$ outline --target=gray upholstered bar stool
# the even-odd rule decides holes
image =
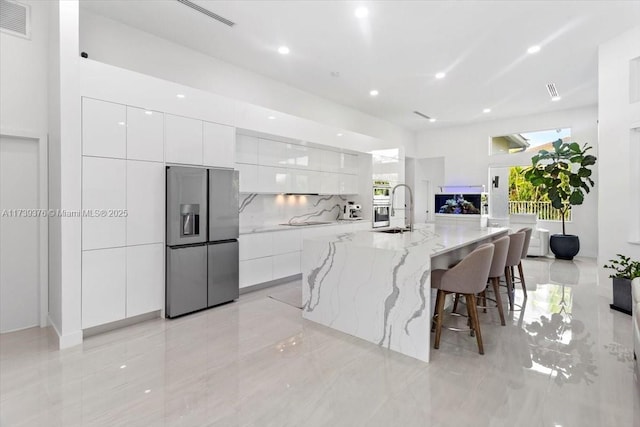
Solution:
[[[438,289],[436,301],[435,324],[435,334],[434,349],[438,349],[441,337],[445,298],[449,294],[461,294],[465,296],[467,309],[471,325],[471,330],[475,332],[479,353],[484,354],[481,332],[479,324],[476,303],[476,295],[485,289],[488,279],[494,252],[494,246],[491,242],[478,247],[455,266],[447,270],[433,270],[431,276],[431,287]]]
[[[518,280],[521,284],[525,298],[527,298],[527,292],[525,280],[523,270],[522,264],[522,260],[526,258],[529,248],[531,237],[532,229],[527,227],[519,230],[517,232],[525,232],[525,238],[524,242],[521,256],[520,261],[518,264],[518,270],[519,276]],[[512,279],[514,276],[514,270],[512,267]]]
[[[510,310],[514,310],[514,299],[513,268],[518,265],[521,261],[522,252],[525,239],[525,232],[516,232],[508,236],[510,240],[504,272],[507,286]]]
[[[502,327],[506,325],[504,315],[502,301],[499,289],[500,278],[504,273],[510,240],[508,236],[504,236],[493,241],[494,247],[494,253],[489,274],[489,281],[490,281],[495,295],[495,299],[493,299],[486,297],[486,289],[481,292],[478,296],[479,303],[478,308],[483,308],[485,313],[488,308],[497,308],[499,313],[501,323]],[[452,311],[455,312],[457,308],[460,294],[456,294]],[[487,300],[495,301],[496,306],[492,307],[487,306]]]

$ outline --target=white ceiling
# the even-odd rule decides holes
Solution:
[[[199,5],[237,23],[230,28],[173,0],[81,0],[82,7],[169,40],[413,130],[546,112],[597,104],[597,46],[640,22],[640,1],[220,1],[193,0]],[[552,103],[545,87],[554,82],[563,100]],[[364,20],[354,17],[354,8],[365,5],[370,15]],[[438,119],[434,124],[413,114],[414,109]],[[287,57],[276,53],[279,45],[287,45],[292,51]],[[526,53],[528,47],[538,44],[543,48],[533,56]],[[369,96],[369,91],[375,88],[381,93],[376,99]],[[442,70],[448,74],[439,81],[433,76]],[[483,108],[492,108],[492,113],[482,114]],[[333,71],[340,72],[340,77],[331,77]]]

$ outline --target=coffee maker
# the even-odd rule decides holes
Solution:
[[[348,201],[343,210],[343,220],[362,220],[361,213],[361,205],[357,204],[352,201]]]

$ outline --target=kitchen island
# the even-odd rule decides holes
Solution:
[[[310,320],[426,362],[429,361],[431,317],[431,300],[430,273],[432,269],[445,268],[461,259],[480,244],[489,242],[508,233],[507,228],[482,228],[478,225],[446,225],[420,224],[411,232],[393,234],[376,231],[365,231],[310,238],[303,241],[302,261],[303,317]]]

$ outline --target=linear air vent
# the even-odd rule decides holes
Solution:
[[[234,27],[235,23],[223,17],[188,0],[177,0],[178,2],[183,4],[195,10],[208,16],[213,19],[218,21],[230,27]]]
[[[554,83],[550,83],[546,85],[548,92],[552,99],[559,96],[557,89]]]
[[[14,1],[6,0],[0,0],[0,28],[3,32],[25,38],[29,39],[31,30],[30,21],[30,10],[29,6]]]
[[[413,113],[425,119],[430,120],[431,118],[431,117],[418,111],[414,111]]]

